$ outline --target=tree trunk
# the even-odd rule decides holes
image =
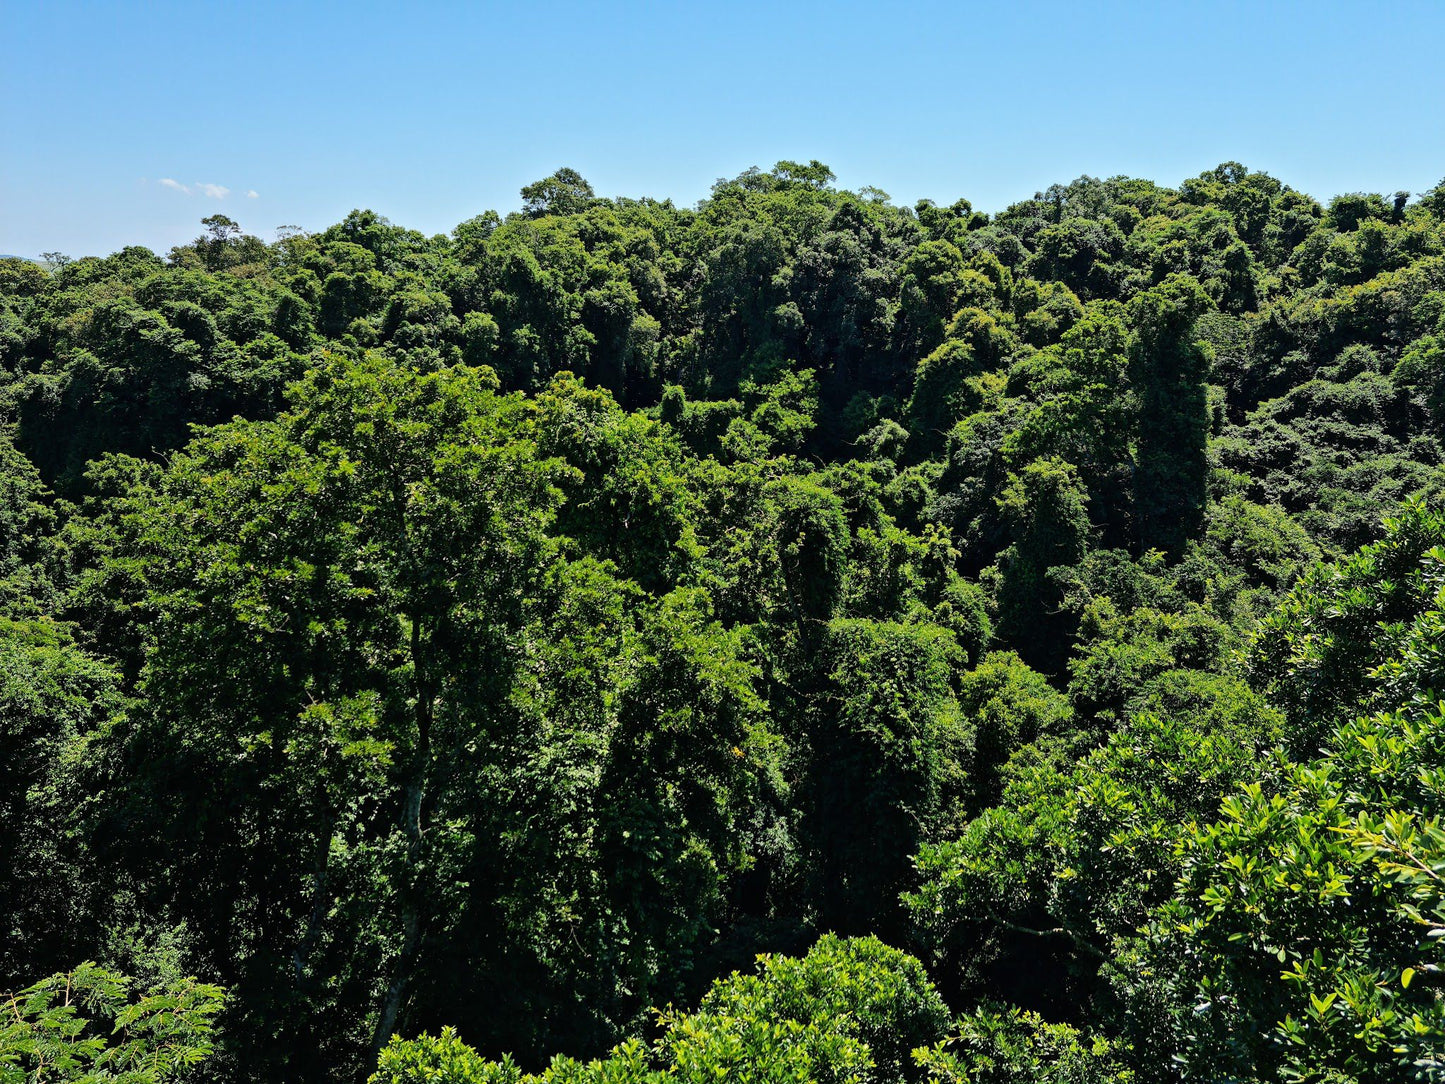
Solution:
[[[408,905],[403,912],[404,943],[398,959],[393,978],[384,995],[372,1044],[373,1063],[394,1032],[411,974],[420,946],[422,929],[419,909],[414,905]]]
[[[311,955],[319,938],[329,887],[329,860],[335,817],[328,811],[319,836],[320,850],[312,876],[312,904],[302,937],[293,950],[292,959],[295,981],[299,993],[304,989]]]
[[[419,622],[413,620],[411,632],[411,650],[415,688],[415,709],[417,729],[417,745],[404,789],[401,827],[406,839],[406,882],[402,888],[401,914],[404,938],[391,981],[382,1000],[372,1044],[373,1059],[389,1040],[395,1029],[423,939],[424,925],[421,908],[425,898],[423,887],[417,883],[424,835],[422,819],[423,794],[430,763],[430,744],[434,707],[434,693],[429,669],[423,657],[428,647]]]

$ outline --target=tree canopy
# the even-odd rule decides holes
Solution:
[[[810,159],[721,179],[698,205],[602,196],[567,167],[523,188],[517,213],[486,212],[430,238],[361,209],[324,231],[263,240],[222,214],[163,257],[141,248],[47,264],[0,258],[0,990],[0,1081],[502,1082],[764,1081],[1376,1084],[1445,1078],[1439,949],[1445,929],[1445,703],[1445,195],[1344,194],[1325,204],[1232,161],[1169,188],[1143,179],[1079,177],[995,213],[840,189],[829,166]]]

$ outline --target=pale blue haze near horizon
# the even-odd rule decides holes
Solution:
[[[606,196],[655,196],[691,206],[720,178],[785,158],[824,160],[848,189],[876,185],[901,202],[966,198],[988,212],[1080,175],[1137,175],[1172,185],[1228,159],[1241,161],[1322,199],[1343,191],[1424,191],[1445,176],[1445,83],[1438,49],[1445,36],[1445,3],[891,3],[291,3],[0,3],[0,254],[103,254],[133,243],[163,251],[198,234],[202,216],[224,212],[267,240],[281,224],[320,230],[360,206],[430,235],[488,209],[516,210],[520,186],[569,164]]]

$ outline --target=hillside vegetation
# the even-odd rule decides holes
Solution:
[[[523,209],[427,237],[360,210],[326,231],[264,242],[221,215],[173,251],[0,266],[0,990],[0,1081],[663,1082],[1358,1082],[1445,1079],[1445,702],[1445,186],[1418,197],[1345,194],[1325,204],[1232,162],[1169,189],[1145,180],[1080,178],[993,214],[836,189],[827,166],[789,162],[719,182],[699,206],[599,197],[570,169],[523,188]]]

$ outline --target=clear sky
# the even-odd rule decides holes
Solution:
[[[733,2],[293,3],[79,3],[62,0],[0,0],[0,253],[103,254],[133,242],[163,250],[200,232],[199,219],[219,210],[269,240],[280,224],[322,229],[354,207],[369,207],[406,226],[438,233],[485,209],[515,210],[520,186],[567,164],[581,170],[601,195],[661,196],[692,205],[717,178],[785,158],[826,161],[845,187],[879,186],[899,201],[966,198],[988,211],[1080,174],[1145,176],[1170,185],[1225,160],[1238,160],[1322,198],[1343,191],[1426,190],[1445,176],[1445,2],[1335,3],[1104,3]]]

